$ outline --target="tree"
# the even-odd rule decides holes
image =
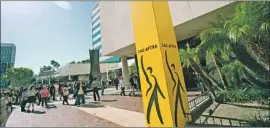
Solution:
[[[54,60],[51,60],[51,65],[52,65],[54,69],[58,69],[60,66],[60,64]]]
[[[200,45],[201,49],[207,49],[207,53],[212,56],[214,62],[218,59],[216,54],[222,54],[222,58],[231,58],[228,60],[232,61],[236,59],[238,60],[257,75],[250,76],[251,78],[254,77],[254,80],[259,79],[261,83],[266,84],[268,80],[269,66],[270,65],[265,63],[269,61],[269,43],[267,43],[269,39],[269,2],[242,2],[236,6],[234,15],[230,18],[224,18],[219,15],[217,23],[212,23],[210,28],[201,33],[199,37],[202,43]],[[258,55],[254,53],[268,54],[266,55]],[[261,48],[256,50],[255,46]],[[268,14],[268,17],[264,16]],[[264,62],[261,60],[267,60]]]
[[[208,90],[213,101],[215,101],[216,97],[214,90],[215,87],[212,85],[218,85],[209,74],[207,74],[199,64],[199,60],[197,52],[195,48],[191,49],[187,43],[187,48],[185,49],[180,49],[180,54],[181,62],[183,63],[183,67],[190,67],[199,75],[201,79],[204,84],[203,84],[207,90]]]
[[[6,79],[11,82],[12,86],[21,87],[32,83],[33,73],[32,69],[20,67],[18,68],[9,69],[6,74],[5,79]]]
[[[73,61],[68,64],[75,64],[77,62]]]
[[[130,67],[131,73],[137,73],[137,68],[136,63],[133,63]]]

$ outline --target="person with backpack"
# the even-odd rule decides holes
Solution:
[[[63,106],[66,101],[67,105],[69,105],[68,100],[69,90],[67,86],[66,84],[63,88]]]

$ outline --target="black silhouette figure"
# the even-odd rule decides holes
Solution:
[[[177,72],[175,72],[175,65],[173,64],[172,63],[170,67],[168,60],[167,51],[165,51],[166,64],[169,70],[170,74],[171,77],[174,83],[173,90],[174,92],[176,86],[175,105],[174,118],[175,122],[175,126],[178,127],[178,115],[177,117],[178,109],[178,105],[180,100],[180,105],[183,113],[185,116],[186,118],[186,116],[182,100],[181,93],[181,88],[184,93],[185,91],[181,84],[179,76]],[[177,77],[177,82],[175,79],[173,75],[173,73],[171,69],[172,68],[174,72],[174,73]]]
[[[150,123],[150,115],[152,108],[154,102],[155,104],[155,105],[158,117],[161,124],[164,124],[163,119],[161,115],[159,103],[158,98],[158,93],[163,97],[161,98],[165,99],[165,97],[160,88],[156,78],[154,75],[152,75],[153,70],[152,67],[148,67],[147,69],[155,81],[154,86],[153,85],[150,81],[148,76],[144,67],[143,58],[143,54],[141,57],[141,64],[144,75],[149,86],[148,90],[147,88],[146,96],[147,96],[149,92],[152,88],[153,87],[154,87],[149,101],[148,103],[147,114],[147,121],[149,125]]]

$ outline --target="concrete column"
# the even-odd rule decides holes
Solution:
[[[109,71],[107,66],[106,71],[106,77],[108,81],[109,79]]]
[[[123,56],[121,57],[122,67],[122,73],[125,85],[125,87],[130,87],[129,78],[129,72],[128,67],[127,56]]]

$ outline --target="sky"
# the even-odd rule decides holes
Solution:
[[[29,2],[21,1],[1,1],[1,43],[14,43],[16,46],[16,52],[15,67],[25,67],[30,68],[37,74],[43,65],[50,65],[50,61],[53,60],[57,61],[60,65],[64,65],[74,60],[79,61],[89,58],[89,51],[87,50],[91,48],[91,8],[95,3],[95,1],[76,1],[71,2],[65,1],[27,1]]]

